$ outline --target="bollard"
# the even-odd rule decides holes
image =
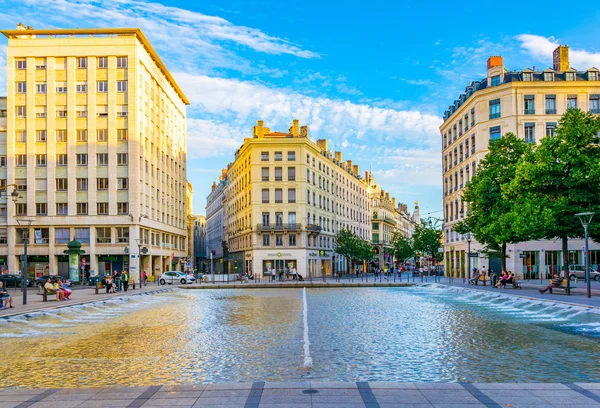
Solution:
[[[97,296],[98,292],[98,285],[96,282],[95,289],[95,293]]]

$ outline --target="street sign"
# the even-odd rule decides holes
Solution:
[[[520,258],[527,258],[527,254],[522,254],[524,253],[520,254]]]
[[[470,252],[469,257],[473,258],[477,258],[479,257],[479,253],[471,253]]]
[[[186,267],[189,268],[191,267],[191,263],[190,262],[186,262]]]

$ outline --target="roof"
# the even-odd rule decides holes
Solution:
[[[291,134],[290,133],[278,132],[272,132],[270,133],[264,134],[264,136],[291,136]]]
[[[151,57],[185,104],[190,105],[189,101],[167,68],[149,42],[140,28],[91,28],[89,29],[63,29],[5,30],[0,31],[3,34],[9,39],[15,39],[19,36],[31,35],[42,36],[50,36],[48,37],[59,36],[89,35],[93,36],[94,34],[103,35],[113,34],[120,35],[135,35],[145,48]]]

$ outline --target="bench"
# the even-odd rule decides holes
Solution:
[[[49,299],[48,300],[48,295],[50,295],[53,297],[49,300],[56,300],[56,292],[54,291],[48,291],[44,286],[43,291],[44,292],[38,292],[35,294],[43,296],[43,302],[47,302]]]
[[[504,286],[505,289],[508,285],[510,285],[512,286],[512,289],[522,289],[522,287],[520,283],[517,280],[513,279],[513,282],[510,282],[505,285]]]
[[[556,287],[552,287],[552,293],[553,293],[557,290],[561,291],[565,294],[568,295],[570,295],[570,290],[576,288],[573,286],[566,287],[568,283],[566,279],[563,279],[561,282],[560,286]]]
[[[485,286],[487,285],[485,284],[490,282],[489,277],[488,279],[485,275],[481,275],[473,282],[475,283],[467,282],[470,284],[475,284],[473,285],[477,286],[479,282],[482,282],[484,287]]]

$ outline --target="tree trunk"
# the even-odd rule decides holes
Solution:
[[[507,245],[506,243],[502,243],[501,250],[501,260],[502,270],[506,271],[507,270],[506,261],[507,256],[506,253],[507,249]]]
[[[569,258],[568,241],[568,237],[565,236],[561,238],[562,240],[562,246],[563,268],[563,278],[567,280],[567,286],[566,293],[570,295],[570,290],[569,267]]]

